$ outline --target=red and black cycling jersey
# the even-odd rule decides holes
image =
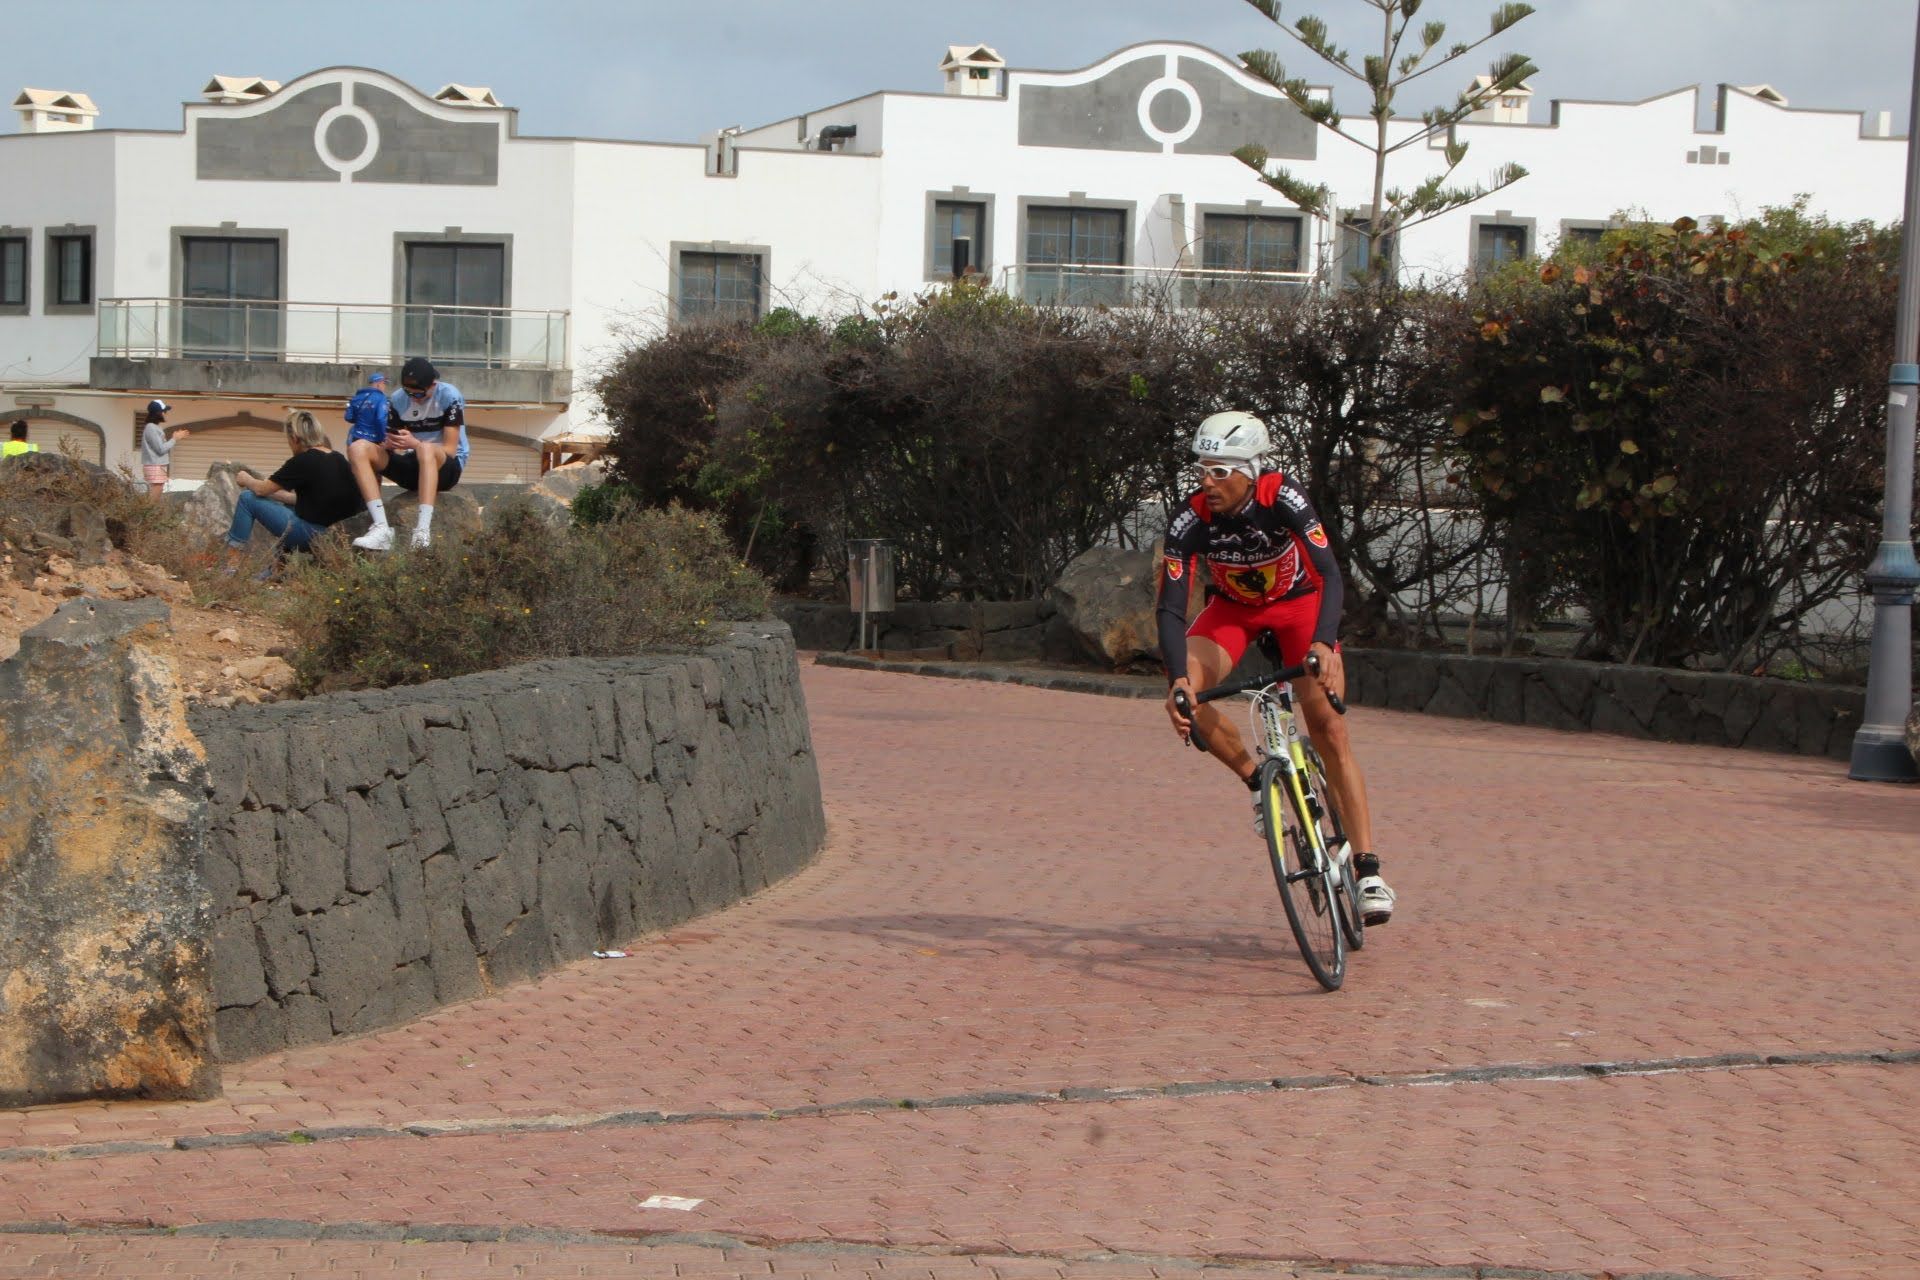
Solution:
[[[1237,512],[1212,514],[1200,493],[1193,494],[1168,529],[1159,583],[1157,619],[1162,651],[1170,678],[1186,675],[1186,615],[1193,575],[1204,566],[1218,602],[1253,608],[1320,592],[1321,600],[1312,640],[1332,645],[1337,635],[1343,600],[1343,581],[1323,527],[1304,490],[1277,472],[1260,477],[1246,504]]]

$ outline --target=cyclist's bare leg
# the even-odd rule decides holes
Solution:
[[[1243,779],[1252,775],[1258,766],[1245,746],[1238,726],[1220,703],[1207,703],[1196,708],[1194,722],[1212,755]],[[1225,681],[1233,671],[1233,661],[1224,649],[1213,640],[1192,635],[1188,640],[1189,673],[1194,689],[1201,692]]]
[[[1370,812],[1363,772],[1354,756],[1345,720],[1333,711],[1325,692],[1315,679],[1303,678],[1293,682],[1296,704],[1305,723],[1307,733],[1325,765],[1334,800],[1351,847],[1357,852],[1374,852]]]

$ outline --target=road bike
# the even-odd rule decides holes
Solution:
[[[1364,924],[1350,846],[1342,828],[1322,761],[1297,721],[1291,681],[1318,673],[1318,661],[1310,655],[1305,663],[1222,683],[1197,695],[1199,704],[1251,692],[1249,709],[1258,763],[1256,791],[1269,859],[1291,930],[1312,975],[1327,990],[1337,990],[1344,980],[1347,952],[1364,946]],[[1180,711],[1191,722],[1194,708],[1182,691],[1175,695]],[[1261,651],[1277,662],[1278,656],[1269,637],[1261,637]],[[1327,696],[1336,712],[1345,715],[1345,704],[1329,690]],[[1197,727],[1188,738],[1196,748],[1207,749]]]

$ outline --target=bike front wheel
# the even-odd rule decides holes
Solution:
[[[1343,982],[1346,956],[1345,933],[1338,919],[1337,874],[1324,850],[1310,832],[1311,816],[1302,810],[1281,762],[1270,759],[1262,764],[1258,780],[1269,858],[1288,922],[1309,969],[1326,990],[1337,990]]]

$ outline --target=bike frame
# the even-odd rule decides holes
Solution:
[[[1301,868],[1294,878],[1317,875],[1332,858],[1320,828],[1322,813],[1317,799],[1304,785],[1307,768],[1304,736],[1300,730],[1294,709],[1291,683],[1277,681],[1256,690],[1250,713],[1255,729],[1256,746],[1262,755],[1277,760],[1298,813],[1308,816],[1305,835],[1314,855],[1314,866]],[[1271,820],[1281,815],[1268,815]]]

